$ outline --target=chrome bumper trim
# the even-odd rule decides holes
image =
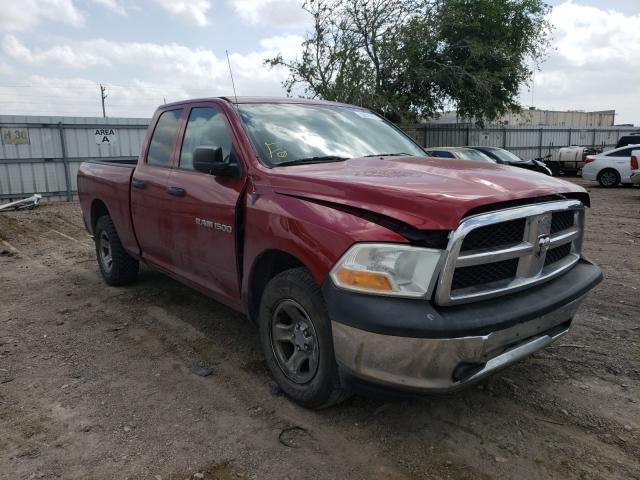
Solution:
[[[338,364],[351,374],[363,380],[387,386],[426,392],[454,390],[488,375],[519,360],[548,345],[568,332],[568,328],[548,333],[552,329],[572,319],[585,296],[583,296],[554,311],[523,323],[484,335],[445,339],[398,337],[372,333],[332,321],[334,348]],[[477,364],[480,369],[461,381],[454,380],[454,372],[460,364]]]

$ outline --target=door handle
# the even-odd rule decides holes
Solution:
[[[178,187],[168,187],[167,189],[167,193],[174,196],[181,197],[186,195],[186,191],[184,188]]]
[[[136,179],[132,179],[131,183],[132,187],[140,189],[142,189],[146,187],[146,182],[142,180]]]

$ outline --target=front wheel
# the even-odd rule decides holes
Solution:
[[[110,216],[106,215],[99,218],[96,224],[94,235],[96,250],[96,255],[101,273],[105,281],[108,285],[117,286],[124,285],[135,281],[138,275],[139,267],[139,262],[128,254],[123,247],[112,220]]]
[[[343,400],[349,396],[341,387],[334,353],[331,326],[320,289],[306,268],[295,268],[280,273],[271,280],[265,289],[262,297],[259,316],[260,336],[265,358],[275,380],[287,396],[301,405],[310,408],[325,408]]]
[[[612,169],[604,169],[598,176],[598,181],[602,187],[609,188],[617,186],[620,182],[620,176],[618,172]]]

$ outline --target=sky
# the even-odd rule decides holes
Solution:
[[[0,11],[0,114],[101,116],[100,83],[106,86],[106,112],[108,116],[150,117],[158,104],[189,98],[233,94],[225,53],[228,49],[238,95],[286,95],[281,83],[286,77],[285,69],[270,69],[262,64],[265,58],[281,53],[286,58],[296,57],[309,23],[309,17],[302,9],[300,0],[2,0]],[[617,110],[616,123],[640,123],[640,63],[636,57],[640,41],[640,0],[553,0],[550,20],[554,27],[552,49],[535,77],[533,89],[523,87],[520,98],[522,105],[558,110]]]

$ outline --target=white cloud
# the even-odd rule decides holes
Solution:
[[[295,26],[302,27],[306,26],[310,17],[302,8],[302,0],[228,0],[228,2],[242,19],[249,24],[256,25],[260,24],[278,28]]]
[[[109,60],[103,56],[100,55],[98,51],[90,51],[92,49],[80,48],[70,45],[57,45],[44,50],[35,51],[30,49],[13,35],[7,34],[3,39],[1,44],[2,52],[7,56],[20,63],[39,66],[52,66],[76,68],[87,68],[99,65],[109,65]]]
[[[552,10],[550,19],[555,28],[553,36],[553,48],[548,59],[542,66],[541,72],[536,73],[534,91],[534,102],[537,107],[561,110],[594,110],[617,109],[616,123],[640,123],[640,65],[632,54],[636,46],[640,44],[640,15],[628,15],[612,10],[607,10],[566,1]],[[531,93],[523,93],[522,100],[528,105],[531,100]]]
[[[211,7],[211,0],[155,0],[163,9],[187,22],[203,27],[209,24],[207,14]]]
[[[632,59],[632,52],[640,43],[640,15],[631,16],[612,10],[606,10],[588,6],[580,5],[567,1],[552,10],[550,18],[556,29],[554,34],[555,44],[558,54],[573,65],[579,66],[599,61],[623,61]]]
[[[29,0],[13,1],[3,1],[0,7],[0,32],[23,31],[29,31],[45,20],[60,22],[75,26],[82,26],[84,23],[84,15],[81,11],[77,9],[72,0]]]
[[[1,53],[9,60],[45,71],[52,66],[63,66],[70,70],[88,70],[92,67],[107,67],[115,75],[119,72],[127,72],[126,81],[112,83],[102,79],[108,87],[107,111],[110,116],[150,116],[159,103],[191,98],[233,94],[226,58],[218,56],[210,50],[189,48],[183,45],[124,42],[116,42],[100,39],[77,42],[68,41],[42,49],[30,48],[13,35],[6,35],[0,44]],[[39,75],[21,79],[19,87],[0,87],[0,111],[22,114],[93,115],[99,105],[98,81],[83,77],[67,79]],[[247,53],[229,52],[238,95],[285,95],[281,83],[288,73],[282,68],[271,69],[263,65],[263,59],[281,53],[287,56],[297,55],[302,38],[293,34],[262,39],[257,50]]]
[[[75,69],[84,69],[101,65],[120,68],[126,65],[132,65],[153,70],[211,78],[224,69],[225,64],[212,51],[203,49],[193,49],[173,43],[164,45],[149,43],[125,42],[116,42],[99,39],[55,45],[45,49],[31,49],[12,35],[6,35],[1,43],[2,52],[15,61],[34,66],[62,66]]]
[[[290,34],[286,35],[283,35],[265,38],[260,40],[259,43],[263,49],[271,51],[277,51],[283,54],[284,58],[295,57],[301,50],[301,46],[304,40],[303,36],[297,35]]]
[[[9,64],[5,63],[0,60],[0,75],[9,75],[15,73],[15,69]]]
[[[119,0],[88,0],[93,3],[101,6],[119,15],[127,16],[127,12],[123,5],[121,4]]]

